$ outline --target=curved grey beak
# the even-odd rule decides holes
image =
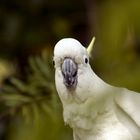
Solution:
[[[77,65],[73,60],[69,58],[65,58],[62,65],[62,71],[64,83],[67,88],[75,88],[77,84],[77,69],[78,71]]]

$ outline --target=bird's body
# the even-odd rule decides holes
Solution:
[[[74,140],[140,140],[140,94],[123,88],[118,88],[110,85],[106,83],[97,76],[93,71],[90,66],[88,62],[89,61],[88,54],[86,50],[77,40],[68,38],[69,39],[64,39],[58,42],[55,47],[54,53],[55,69],[56,67],[55,76],[55,81],[57,90],[63,106],[63,114],[65,123],[70,125],[73,130]]]

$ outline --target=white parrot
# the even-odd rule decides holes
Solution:
[[[88,51],[91,50],[91,46],[94,41],[90,44],[88,49],[82,46],[80,42],[75,39],[71,38],[64,38],[58,42],[55,46],[54,51],[55,78],[56,88],[63,106],[63,112],[64,122],[70,126],[73,130],[73,134],[74,140],[140,140],[140,94],[129,90],[125,88],[120,88],[112,86],[106,83],[97,76],[93,71],[90,66],[89,61],[89,55]]]

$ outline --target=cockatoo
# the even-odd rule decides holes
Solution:
[[[64,38],[58,42],[55,46],[54,51],[55,78],[55,82],[57,91],[63,106],[63,112],[64,122],[70,126],[73,130],[73,134],[74,140],[140,140],[140,94],[136,92],[128,90],[129,89],[123,88],[115,87],[108,84],[98,77],[91,68],[89,61],[89,52],[94,41],[94,37],[87,50],[80,42],[75,39],[71,38]]]

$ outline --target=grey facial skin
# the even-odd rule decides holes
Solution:
[[[77,82],[77,69],[78,71],[77,64],[70,58],[65,58],[64,60],[61,68],[62,68],[63,81],[65,85],[68,89],[71,89],[76,88]]]

